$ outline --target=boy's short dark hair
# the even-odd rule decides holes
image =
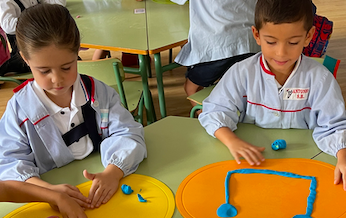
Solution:
[[[311,0],[258,0],[256,5],[255,14],[255,26],[257,30],[260,30],[264,24],[269,23],[279,24],[286,23],[291,23],[300,21],[304,21],[304,28],[307,32],[312,28],[313,24],[313,13],[312,4]]]

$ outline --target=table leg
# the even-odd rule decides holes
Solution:
[[[161,115],[161,119],[162,118],[166,117],[166,109],[164,92],[163,83],[163,71],[161,63],[161,58],[160,53],[156,53],[155,55],[154,53],[155,69],[157,80],[157,84],[159,103]]]
[[[152,78],[151,64],[151,60],[149,55],[146,55],[145,58],[147,65],[147,70],[149,79],[150,78]]]
[[[162,118],[166,117],[166,108],[164,91],[163,80],[163,73],[165,72],[181,66],[182,65],[180,65],[176,63],[169,63],[168,65],[162,66],[161,62],[161,58],[160,53],[155,53],[154,56],[155,68],[157,80],[157,85],[159,101],[161,115],[161,119]]]
[[[144,99],[144,104],[146,109],[147,117],[147,125],[156,121],[155,111],[154,110],[152,97],[149,89],[148,80],[147,69],[148,71],[148,61],[150,60],[147,56],[149,55],[138,55],[139,61],[139,68],[140,74],[142,78],[143,91]]]
[[[150,124],[156,121],[156,117],[151,94],[149,89],[148,80],[148,60],[150,60],[145,57],[148,55],[138,55],[139,63],[139,69],[135,68],[128,67],[124,67],[124,71],[127,73],[139,74],[141,76],[143,89],[144,104],[145,106],[147,117],[147,124]]]
[[[173,61],[173,53],[172,49],[169,49],[169,63],[172,63]]]

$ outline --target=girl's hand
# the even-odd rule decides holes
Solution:
[[[114,165],[110,164],[106,168],[103,172],[94,174],[88,173],[85,169],[83,172],[84,177],[88,179],[93,181],[89,193],[89,197],[88,197],[91,202],[91,208],[97,207],[95,208],[97,208],[102,204],[104,204],[108,202],[113,195],[114,195],[118,188],[120,179],[123,177],[123,172],[119,168]]]
[[[61,214],[63,217],[64,218],[87,218],[86,213],[85,215],[84,211],[77,202],[65,193],[60,193],[60,191],[57,195],[55,204],[56,204],[57,209]],[[54,208],[52,209],[55,209],[55,205],[50,205]]]
[[[90,203],[91,201],[81,193],[77,187],[67,184],[61,184],[57,185],[53,185],[51,189],[58,192],[65,193],[78,203],[81,207],[86,208],[90,208]]]
[[[334,184],[339,184],[342,180],[343,184],[343,188],[346,192],[346,150],[345,148],[340,150],[339,150],[337,154],[337,164],[335,168],[334,175]]]

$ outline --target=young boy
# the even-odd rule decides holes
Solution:
[[[333,76],[326,68],[301,54],[304,47],[308,45],[314,33],[312,5],[310,0],[258,0],[255,11],[255,27],[252,27],[253,35],[257,42],[261,47],[262,52],[237,64],[230,68],[209,96],[203,103],[203,111],[199,118],[200,122],[209,134],[216,137],[227,146],[237,162],[241,156],[251,165],[258,164],[265,160],[261,153],[265,148],[257,147],[239,139],[233,132],[237,127],[237,122],[251,123],[264,128],[289,128],[314,129],[313,137],[317,145],[322,151],[337,157],[338,161],[335,171],[334,183],[338,184],[343,177],[344,188],[346,191],[346,118],[344,100],[339,86]]]

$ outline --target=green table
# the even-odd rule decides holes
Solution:
[[[325,162],[331,164],[335,166],[337,163],[337,158],[336,158],[333,156],[327,154],[323,152],[321,152],[312,159],[317,160]]]
[[[159,180],[166,184],[175,194],[178,187],[185,177],[194,171],[206,165],[221,161],[233,159],[227,148],[218,140],[208,135],[199,123],[197,119],[171,116],[158,121],[144,128],[148,154],[148,158],[141,163],[136,173],[150,176]],[[235,132],[239,137],[257,146],[263,146],[267,148],[263,153],[266,159],[279,158],[311,158],[317,155],[320,151],[315,144],[311,136],[312,130],[302,130],[292,129],[288,130],[274,129],[263,129],[251,124],[239,124],[238,128]],[[99,172],[103,170],[99,154],[93,154],[82,160],[73,162],[61,168],[53,170],[42,175],[42,179],[54,184],[65,183],[76,185],[88,181],[82,176],[82,171],[85,169],[92,173]],[[24,204],[4,203],[0,203],[0,217]],[[285,139],[287,143],[287,147],[285,150],[273,151],[270,144],[277,139]],[[173,217],[181,217],[177,209],[176,210]]]
[[[187,41],[189,29],[189,5],[187,4],[182,6],[175,4],[160,4],[150,0],[146,0],[147,19],[148,35],[148,46],[149,54],[154,54],[155,68],[160,109],[161,114],[161,118],[166,117],[166,109],[164,91],[163,79],[162,77],[164,72],[168,71],[180,66],[178,63],[172,63],[172,48],[184,45]],[[166,50],[170,50],[170,59],[169,64],[162,66],[160,51],[161,52]]]
[[[181,182],[190,174],[203,166],[217,162],[228,160],[234,160],[227,148],[218,140],[208,135],[197,119],[192,118],[176,117],[169,116],[151,125],[145,127],[145,135],[148,151],[148,158],[142,162],[136,173],[148,175],[158,179],[166,184],[175,194]],[[310,159],[320,152],[312,138],[312,131],[308,130],[288,129],[290,130],[274,129],[263,129],[251,124],[239,124],[238,129],[234,132],[241,138],[257,146],[262,146],[267,148],[263,153],[266,159],[291,158],[306,158]],[[271,143],[277,139],[285,139],[288,147],[284,150],[275,151],[271,149]],[[173,217],[181,217],[177,209]]]
[[[139,60],[139,69],[125,67],[124,70],[129,73],[141,74],[143,87],[145,106],[149,115],[149,123],[156,121],[147,79],[148,74],[151,75],[149,54],[154,54],[154,58],[161,115],[162,118],[166,116],[166,110],[164,94],[162,74],[181,65],[172,62],[171,57],[169,64],[162,66],[160,52],[171,49],[175,47],[184,45],[187,41],[189,26],[189,12],[188,3],[183,6],[175,4],[162,4],[149,0],[138,2],[134,0],[123,1],[121,0],[94,0],[90,1],[80,0],[67,0],[67,7],[75,19],[80,30],[82,39],[81,44],[82,47],[117,51],[138,54]],[[145,9],[145,13],[137,14],[134,13],[135,9]]]
[[[138,54],[139,60],[139,69],[125,67],[124,69],[126,72],[140,75],[142,79],[144,102],[148,118],[148,122],[149,124],[156,121],[151,95],[149,89],[147,74],[149,68],[148,64],[149,60],[147,38],[146,13],[134,14],[135,9],[141,9],[145,8],[145,2],[115,0],[67,0],[67,7],[72,15],[75,19],[81,34],[81,47],[109,50],[125,52],[134,54]]]
[[[162,74],[166,71],[171,70],[180,66],[170,60],[170,64],[162,66],[160,53],[161,51],[170,50],[175,47],[184,45],[186,43],[189,29],[189,14],[188,4],[181,6],[174,4],[161,4],[148,0],[140,2],[130,0],[126,1],[118,0],[95,0],[91,1],[81,0],[67,0],[67,7],[76,21],[82,37],[81,47],[109,50],[125,52],[134,54],[138,54],[139,62],[139,69],[124,67],[125,72],[139,74],[142,78],[144,102],[148,116],[148,123],[156,122],[156,118],[148,85],[148,75],[151,75],[149,54],[154,54],[155,67],[157,79],[161,117],[166,117],[166,108],[164,95]],[[134,13],[135,9],[145,9],[145,13],[137,14]]]

